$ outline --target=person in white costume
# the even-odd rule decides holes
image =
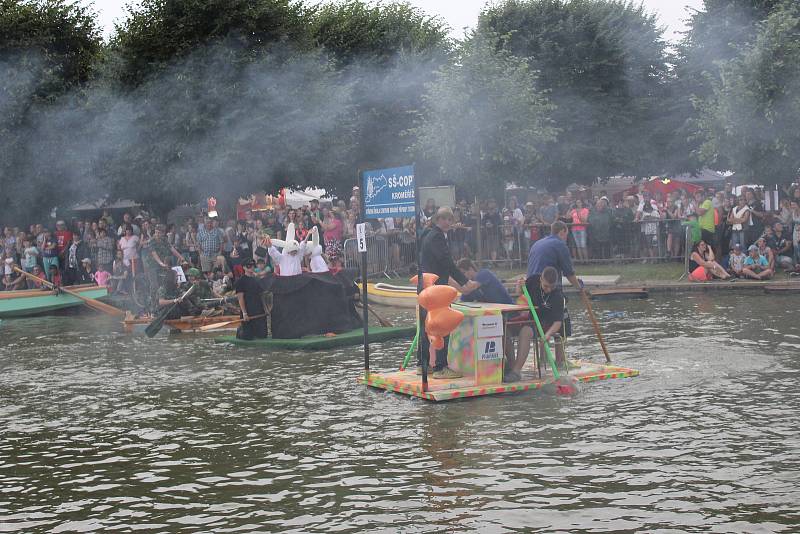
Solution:
[[[295,238],[295,227],[294,223],[288,223],[286,233],[287,240],[270,239],[268,237],[265,244],[269,247],[269,254],[273,261],[279,267],[278,276],[292,276],[302,274],[302,260],[306,252],[306,239],[299,243]],[[282,247],[281,251],[276,247]]]
[[[322,254],[322,247],[319,243],[318,227],[314,226],[311,231],[312,241],[312,245],[310,248],[306,247],[306,253],[311,255],[310,264],[311,272],[316,273],[320,273],[329,272],[329,268]]]

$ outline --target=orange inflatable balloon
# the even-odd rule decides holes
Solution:
[[[439,276],[433,273],[423,273],[423,289],[433,286],[439,278]],[[418,280],[418,276],[416,275],[410,279],[411,283],[416,287]]]
[[[418,301],[421,307],[428,311],[425,323],[425,331],[433,348],[441,350],[444,346],[444,337],[448,335],[460,324],[464,317],[463,313],[450,309],[450,304],[456,300],[458,293],[455,289],[449,286],[432,285],[421,292],[418,297]]]
[[[419,305],[429,311],[435,310],[441,308],[447,308],[458,297],[458,293],[456,289],[450,286],[434,285],[424,290],[419,294],[418,299]]]

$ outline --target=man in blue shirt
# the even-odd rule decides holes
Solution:
[[[480,302],[506,304],[513,304],[513,300],[502,283],[492,272],[487,269],[478,270],[474,263],[470,260],[465,258],[460,260],[457,265],[458,267],[470,281],[474,281],[476,288],[472,292],[462,294],[461,300],[468,302]]]
[[[566,224],[560,221],[555,221],[551,226],[551,235],[535,242],[532,246],[529,253],[526,283],[531,293],[538,287],[538,277],[546,267],[554,267],[559,274],[558,286],[561,287],[561,276],[565,276],[575,288],[579,289],[583,286],[575,275],[569,250],[566,244],[569,230]],[[535,277],[535,283],[527,283]]]

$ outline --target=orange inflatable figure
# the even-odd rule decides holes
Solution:
[[[450,308],[450,304],[455,301],[458,295],[457,290],[449,286],[439,285],[430,285],[419,294],[418,299],[419,305],[428,311],[425,323],[425,331],[431,343],[431,347],[438,350],[444,348],[444,337],[448,335],[460,324],[464,317],[463,313]],[[425,274],[422,281],[425,283]]]
[[[423,273],[423,289],[433,286],[437,280],[438,280],[439,276],[433,273]],[[418,276],[416,275],[410,279],[411,283],[416,287],[418,282]]]

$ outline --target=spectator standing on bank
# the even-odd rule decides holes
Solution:
[[[608,201],[601,198],[595,204],[594,209],[589,215],[589,227],[587,235],[594,249],[592,253],[593,257],[606,259],[611,257],[611,229],[614,223],[614,219],[608,206]],[[630,219],[633,220],[633,214],[630,212]]]
[[[576,251],[578,260],[588,260],[589,256],[587,246],[587,229],[586,225],[589,221],[589,209],[585,207],[582,199],[578,198],[575,203],[575,207],[569,212],[573,225],[571,230],[575,241]]]
[[[198,230],[197,239],[200,250],[200,260],[201,270],[205,273],[211,272],[216,261],[216,257],[222,254],[224,238],[222,230],[214,227],[213,222],[210,218],[206,218],[203,226]]]

